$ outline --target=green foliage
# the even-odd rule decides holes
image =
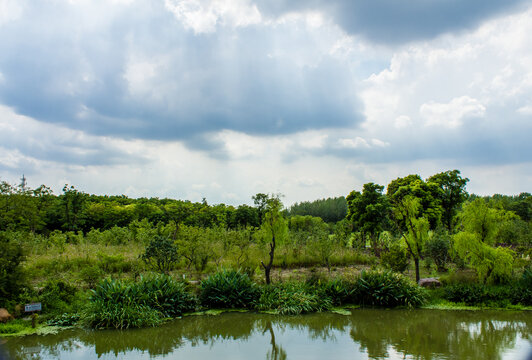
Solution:
[[[271,311],[275,313],[286,315],[295,315],[305,313],[324,311],[332,308],[332,302],[329,298],[320,296],[320,294],[304,283],[298,282],[290,282],[271,285],[267,285],[263,287],[256,309],[263,311]]]
[[[145,252],[141,257],[143,261],[163,273],[167,273],[174,268],[179,259],[178,248],[171,239],[163,236],[157,236],[147,245]]]
[[[478,234],[466,232],[460,232],[453,236],[454,243],[453,247],[457,254],[472,266],[476,270],[479,280],[483,283],[506,283],[510,281],[512,274],[514,258],[514,252],[507,248],[499,247],[495,248],[483,242]]]
[[[210,276],[201,282],[200,299],[202,305],[207,307],[216,308],[250,308],[258,298],[259,292],[258,288],[250,279],[248,275],[236,270],[229,270],[225,269]]]
[[[0,323],[0,334],[6,335],[15,334],[22,332],[25,330],[29,329],[31,327],[31,323],[27,321],[19,320],[14,320],[4,324]],[[2,354],[1,352],[0,355]]]
[[[168,276],[159,274],[159,275],[144,277],[137,283],[132,286],[137,286],[143,295],[139,301],[150,307],[159,311],[166,317],[176,317],[188,312],[194,311],[197,305],[197,298],[189,292],[186,284],[176,280]]]
[[[297,216],[307,216],[318,217],[328,223],[335,223],[345,218],[347,214],[347,203],[345,197],[338,197],[336,198],[330,198],[312,201],[308,201],[296,203],[290,207],[288,214],[290,217]]]
[[[83,322],[89,326],[96,328],[116,328],[123,329],[133,327],[155,326],[161,322],[164,317],[177,316],[186,311],[192,311],[195,307],[196,301],[194,297],[187,293],[185,285],[176,281],[165,275],[161,275],[142,279],[138,283],[119,280],[104,279],[91,292],[89,303],[82,316]]]
[[[412,215],[417,218],[423,217],[428,220],[431,229],[435,229],[440,222],[443,211],[441,204],[442,190],[437,183],[429,181],[423,181],[419,175],[408,175],[408,176],[394,180],[387,186],[387,195],[394,208],[400,207],[406,197],[415,198],[419,205],[416,209],[416,213]],[[406,226],[406,217],[396,218],[396,220],[401,230],[405,230]]]
[[[94,287],[94,286],[102,277],[104,273],[102,271],[98,266],[87,266],[82,269],[79,273],[81,280],[85,282],[88,286],[90,288]]]
[[[397,273],[386,271],[375,270],[373,271],[363,271],[358,279],[355,281],[353,295],[353,303],[364,305],[390,307],[402,306],[415,307],[422,305],[425,301],[426,297],[424,290],[409,279]]]
[[[5,232],[0,232],[0,303],[11,300],[15,300],[23,288],[25,281],[25,276],[23,271],[22,264],[25,258],[22,247],[18,244],[9,239]]]
[[[406,248],[398,243],[393,243],[386,251],[381,254],[381,261],[384,266],[392,271],[402,273],[407,269],[409,262],[408,256]]]
[[[518,284],[502,286],[498,286],[478,284],[464,284],[456,283],[443,288],[443,298],[453,302],[464,303],[467,305],[484,305],[501,307],[505,307],[510,304],[532,305],[532,290],[528,287]]]
[[[379,234],[389,219],[388,218],[391,208],[387,198],[382,193],[384,186],[371,183],[364,184],[362,193],[353,190],[347,197],[348,211],[347,217],[362,234],[369,234],[372,245],[375,254],[378,255],[378,244]]]
[[[42,314],[51,315],[52,317],[60,315],[64,313],[73,313],[77,311],[76,307],[76,303],[79,298],[77,296],[77,288],[61,280],[48,280],[38,295],[38,299],[42,304]]]
[[[213,243],[216,239],[216,232],[212,229],[206,229],[198,227],[188,226],[182,225],[177,232],[176,244],[179,250],[179,255],[185,258],[187,262],[187,269],[190,269],[192,265],[198,272],[203,272],[205,269],[209,260],[213,259],[215,254],[214,251]]]
[[[450,251],[451,247],[450,238],[448,234],[440,233],[436,233],[433,237],[429,238],[425,244],[424,251],[425,255],[433,260],[436,265],[439,272],[443,272],[446,271],[446,265],[450,260]]]
[[[436,183],[441,190],[440,195],[441,205],[443,209],[442,222],[449,232],[454,228],[456,216],[461,205],[466,200],[468,195],[465,189],[466,185],[469,180],[468,178],[462,178],[460,175],[460,171],[456,170],[450,170],[445,172],[439,173],[428,178],[427,182]]]
[[[425,242],[429,239],[431,234],[429,231],[429,222],[425,217],[420,217],[420,209],[421,207],[419,199],[410,195],[408,195],[396,202],[394,206],[395,217],[405,225],[406,232],[402,234],[409,253],[414,260],[416,275],[416,282],[418,282],[420,278],[419,271],[419,262],[421,258],[423,249]]]
[[[348,281],[344,279],[340,279],[336,278],[328,281],[321,284],[320,292],[322,292],[324,297],[330,298],[333,305],[338,306],[348,304],[353,302],[353,294],[355,290],[354,283]]]

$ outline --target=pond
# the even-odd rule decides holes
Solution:
[[[77,329],[66,330],[52,335],[0,339],[9,359],[175,359],[285,359],[289,360],[304,359],[452,359],[524,359],[532,350],[532,312],[492,311],[393,310],[367,309],[356,309],[349,315],[324,313],[296,316],[282,316],[247,313],[226,313],[216,316],[190,316],[170,322],[161,327],[123,331],[113,330],[92,331]]]

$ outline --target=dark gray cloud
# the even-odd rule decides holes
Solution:
[[[406,1],[388,0],[257,0],[258,5],[262,12],[275,16],[291,11],[312,10],[320,10],[329,14],[334,20],[338,24],[349,33],[361,35],[372,41],[390,44],[429,39],[444,33],[461,31],[474,28],[487,19],[516,10],[532,3],[530,0],[413,0]]]
[[[296,51],[312,48],[312,41],[304,32],[292,32],[281,25],[273,29],[260,25],[239,29],[221,28],[215,33],[198,35],[182,26],[161,2],[125,7],[114,14],[102,14],[98,24],[92,25],[75,11],[75,5],[54,3],[44,6],[34,5],[26,9],[21,19],[0,26],[0,74],[0,102],[13,108],[19,113],[46,122],[59,124],[94,134],[131,138],[167,140],[189,140],[223,129],[261,135],[289,134],[309,129],[354,126],[362,121],[361,106],[346,66],[326,54],[305,65],[297,64],[288,56],[277,56],[277,39],[286,38]],[[205,141],[204,147],[214,146]]]

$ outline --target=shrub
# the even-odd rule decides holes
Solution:
[[[161,272],[167,273],[174,268],[179,259],[178,251],[177,247],[169,237],[157,236],[151,240],[147,247],[145,253],[141,257],[145,263],[152,266],[156,269]]]
[[[162,322],[162,314],[157,310],[145,305],[142,300],[144,296],[140,291],[139,287],[127,282],[119,280],[103,279],[91,293],[89,303],[82,316],[83,322],[91,327],[98,328],[112,328],[123,329],[134,327],[155,326]]]
[[[194,310],[197,302],[194,296],[188,293],[184,284],[164,275],[142,278],[139,282],[105,279],[99,283],[91,293],[88,306],[83,314],[83,320],[88,326],[99,328],[117,328],[121,329],[133,327],[154,326],[158,324],[166,317],[179,316],[184,312]]]
[[[296,282],[283,283],[272,285],[268,285],[262,288],[262,292],[257,305],[257,310],[270,311],[280,314],[287,315],[295,315],[305,313],[328,310],[332,307],[331,299],[327,297],[321,297],[319,293],[315,291],[304,283]]]
[[[532,293],[526,288],[519,286],[491,286],[479,284],[453,284],[443,288],[443,298],[450,301],[464,303],[467,305],[492,305],[505,307],[510,303],[516,304],[520,303],[524,305],[530,304],[530,301]]]
[[[146,278],[142,278],[137,285],[144,296],[143,300],[146,305],[159,311],[166,317],[176,317],[188,312],[194,311],[197,304],[197,298],[187,291],[187,285],[166,275],[156,275]]]
[[[432,259],[436,265],[438,272],[442,272],[446,271],[446,264],[449,262],[450,258],[449,252],[450,248],[450,237],[445,234],[437,234],[437,235],[428,240],[425,244],[425,255]]]
[[[48,280],[43,288],[39,293],[38,297],[42,304],[42,308],[43,314],[46,314],[54,316],[58,316],[64,313],[72,312],[76,298],[77,289],[61,280]]]
[[[5,232],[0,232],[0,304],[1,304],[10,300],[15,300],[22,290],[25,279],[24,273],[21,264],[25,257],[21,246],[9,239]]]
[[[416,307],[424,303],[425,299],[425,293],[423,289],[409,279],[397,273],[376,270],[374,271],[363,271],[358,279],[355,281],[353,293],[353,302],[364,305],[391,307],[401,306]]]
[[[223,270],[210,276],[201,283],[201,292],[200,297],[202,305],[213,308],[244,308],[251,307],[258,297],[259,293],[257,287],[251,280],[248,275],[235,270]]]
[[[408,255],[406,249],[399,244],[394,242],[389,248],[387,252],[382,253],[381,258],[382,264],[387,268],[393,271],[402,273],[407,269],[409,262]]]
[[[354,289],[354,284],[343,279],[334,279],[327,282],[322,285],[320,290],[323,294],[323,296],[330,298],[333,305],[341,305],[346,304],[352,301]]]
[[[89,266],[82,269],[79,274],[82,281],[84,281],[91,289],[96,284],[101,277],[102,277],[103,273],[99,267],[95,266]]]

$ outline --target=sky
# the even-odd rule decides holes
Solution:
[[[281,194],[285,204],[345,195],[371,181],[385,186],[396,178],[416,173],[425,178],[443,171],[457,169],[470,180],[467,191],[483,195],[532,193],[532,0],[218,0],[0,0],[0,180],[16,184],[24,173],[30,187],[46,184],[58,195],[65,183],[87,193],[183,199],[236,205],[250,202],[256,192]]]

